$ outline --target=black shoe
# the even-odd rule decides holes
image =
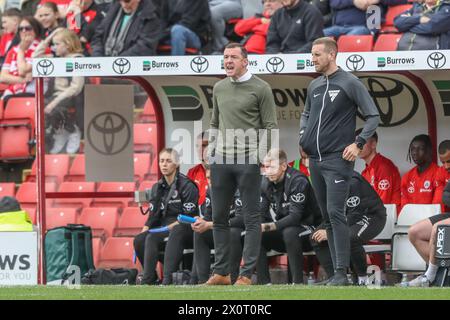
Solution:
[[[346,273],[343,271],[339,270],[335,272],[335,274],[330,280],[327,284],[327,286],[345,286],[349,285],[349,282]]]

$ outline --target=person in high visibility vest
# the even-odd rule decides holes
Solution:
[[[0,231],[32,231],[33,229],[32,223],[30,218],[27,212],[21,209],[20,205],[16,199],[12,197],[6,196],[0,199]]]

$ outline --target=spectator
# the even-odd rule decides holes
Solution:
[[[157,280],[155,270],[158,260],[160,250],[164,248],[164,255],[163,284],[168,285],[172,283],[172,273],[176,271],[183,256],[183,250],[192,245],[193,233],[190,225],[177,223],[177,215],[182,214],[193,216],[198,215],[198,190],[194,183],[187,177],[179,172],[179,155],[174,149],[166,148],[159,153],[159,164],[160,170],[163,176],[158,182],[154,184],[150,192],[150,211],[148,219],[140,234],[135,237],[134,244],[136,254],[144,269],[144,274],[139,284],[156,284]],[[148,229],[161,226],[167,226],[169,230],[158,233],[151,233]],[[167,243],[163,240],[168,237]]]
[[[35,17],[41,24],[43,28],[43,38],[45,38],[51,34],[56,29],[61,26],[60,16],[57,5],[53,2],[46,2],[38,7]]]
[[[432,203],[441,204],[442,212],[450,212],[450,206],[445,206],[442,199],[443,195],[444,189],[446,185],[450,179],[450,140],[445,140],[440,143],[438,150],[439,156],[441,163],[442,161],[443,166],[439,168],[436,174],[435,186],[436,187]]]
[[[162,6],[162,27],[163,32],[162,43],[167,43],[171,45],[171,55],[184,55],[186,47],[194,48],[200,50],[202,46],[206,44],[208,40],[208,28],[210,21],[210,13],[208,0],[165,0]]]
[[[395,18],[394,23],[395,27],[403,34],[399,41],[397,50],[437,50],[450,49],[450,3],[446,1],[434,0],[426,0],[422,2],[414,2],[413,7]]]
[[[9,86],[4,92],[2,97],[5,109],[7,104],[8,99],[13,96],[33,96],[35,93],[35,89],[34,82],[32,81],[32,56],[40,41],[40,37],[42,29],[38,21],[34,17],[26,16],[28,17],[23,17],[19,25],[19,29],[20,43],[17,45],[11,48],[6,57],[0,75],[0,82],[8,84]]]
[[[236,18],[242,18],[243,12],[241,2],[241,0],[209,0],[209,5],[211,16],[212,42],[212,48],[213,54],[222,54],[224,47],[228,44],[229,40],[225,36],[225,27],[226,23],[229,19]]]
[[[426,272],[418,277],[406,283],[405,286],[410,287],[429,287],[435,280],[438,269],[437,263],[435,257],[436,248],[437,228],[440,225],[450,225],[450,212],[447,211],[446,213],[438,214],[426,219],[422,220],[410,227],[408,233],[410,241],[415,247],[417,251],[428,265]],[[446,207],[450,207],[450,182],[447,182],[443,193],[442,200]]]
[[[377,152],[378,136],[376,132],[366,142],[359,156],[359,157],[365,161],[366,165],[365,169],[361,173],[364,178],[370,183],[380,197],[384,204],[395,204],[398,209],[401,205],[401,177],[398,169],[392,161]],[[359,136],[363,129],[360,129],[355,132],[355,136]]]
[[[264,0],[264,11],[262,15],[256,15],[253,17],[241,20],[236,24],[235,29],[235,33],[240,36],[244,38],[243,42],[245,47],[249,53],[264,54],[266,49],[266,43],[267,35],[270,23],[270,19],[276,11],[282,7],[282,3],[281,0]]]
[[[34,16],[41,1],[42,0],[22,0],[20,9],[22,13],[23,16]]]
[[[91,41],[92,51],[92,56],[100,57],[105,56],[148,56],[155,55],[160,32],[160,22],[155,12],[155,8],[150,0],[120,0],[112,4],[101,24],[99,25]]]
[[[89,54],[90,56],[91,48],[90,43],[98,27],[106,14],[93,0],[73,0],[67,9],[67,13],[64,25],[70,30],[73,30],[79,37],[84,49],[85,54]]]
[[[293,283],[298,284],[303,284],[303,252],[312,250],[309,237],[316,226],[320,225],[322,218],[321,213],[309,181],[305,175],[287,165],[287,156],[283,150],[271,149],[263,161],[265,175],[261,187],[261,214],[263,215],[261,249],[257,266],[258,284],[266,284],[271,282],[269,272],[267,257],[267,252],[273,249],[280,252],[287,252]],[[328,250],[326,247],[321,250]]]
[[[358,285],[363,285],[367,284],[367,269],[366,254],[363,245],[377,236],[384,228],[386,221],[386,210],[379,196],[365,179],[358,173],[355,170],[351,179],[349,192],[346,203],[346,210],[345,210],[350,232],[350,240],[351,264],[353,271],[358,275]],[[312,237],[313,241],[320,243],[327,240],[327,234],[325,228],[319,228],[314,233]],[[325,265],[332,264],[329,260]],[[330,269],[324,266],[325,271]],[[330,221],[325,221],[326,225]]]
[[[435,190],[436,187],[434,183],[438,169],[438,166],[432,162],[432,145],[430,137],[427,135],[422,134],[414,137],[410,144],[408,154],[408,160],[414,162],[416,166],[403,175],[401,183],[401,205],[402,207],[407,204],[432,204]]]
[[[276,11],[272,17],[267,37],[266,53],[272,54],[281,53],[310,53],[312,48],[312,41],[323,36],[323,18],[319,10],[314,6],[303,0],[281,0],[284,7]]]
[[[366,12],[369,6],[376,5],[380,7],[382,21],[387,8],[387,6],[407,3],[407,0],[330,0],[330,6],[333,11],[333,24],[331,27],[324,29],[325,36],[339,37],[341,35],[365,35],[376,31],[375,26],[372,30],[368,28],[367,23]]]
[[[3,32],[1,36],[0,45],[0,65],[2,64],[9,50],[15,45],[19,42],[19,38],[16,36],[21,18],[21,14],[19,10],[14,8],[12,8],[4,11],[1,18],[2,24],[2,28]]]
[[[33,227],[32,222],[27,212],[21,209],[20,205],[16,198],[8,196],[0,198],[0,232],[6,232],[29,231],[33,231]]]
[[[332,24],[332,11],[330,5],[330,1],[328,0],[314,0],[310,1],[311,4],[317,7],[322,14],[325,28],[330,27]]]
[[[201,163],[195,166],[188,171],[187,175],[197,186],[199,190],[199,205],[203,205],[208,187],[208,182],[206,176],[206,155],[205,153],[207,149],[208,145],[208,135],[206,131],[200,134],[197,138],[196,145],[197,150],[199,159],[201,159]]]
[[[51,78],[51,84],[47,92],[44,111],[46,115],[46,145],[52,154],[59,153],[76,153],[79,149],[80,145],[81,133],[79,128],[76,123],[76,112],[82,112],[83,104],[83,97],[82,93],[84,85],[84,77],[65,78]],[[43,41],[38,46],[33,57],[42,57],[52,42],[55,47],[55,56],[63,58],[72,58],[83,57],[81,43],[77,35],[72,31],[60,28],[53,32]]]
[[[204,283],[209,279],[211,262],[210,255],[210,250],[214,248],[213,234],[212,230],[213,226],[212,219],[212,206],[211,197],[208,189],[204,202],[201,206],[201,216],[197,218],[196,222],[191,225],[194,232],[194,258],[196,269],[192,272],[196,272],[198,277],[198,283]],[[245,228],[242,217],[239,212],[242,204],[239,198],[239,193],[237,192],[234,197],[234,202],[230,209],[230,225],[232,226],[230,230],[230,238],[231,246],[230,250],[231,278],[233,283],[237,279],[239,271],[239,266],[242,254],[242,241],[241,234]],[[208,166],[205,173],[209,184],[210,182],[210,171]]]

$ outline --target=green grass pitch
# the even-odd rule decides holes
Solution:
[[[450,300],[450,288],[408,288],[384,287],[377,289],[371,289],[363,287],[338,287],[334,288],[326,287],[294,285],[273,285],[271,286],[258,286],[242,287],[228,286],[224,287],[188,286],[83,286],[76,288],[49,286],[15,287],[0,287],[0,300],[27,300],[31,299],[42,300],[51,300],[55,299],[62,300],[181,300],[300,300],[387,300],[407,300],[411,299],[426,300]]]

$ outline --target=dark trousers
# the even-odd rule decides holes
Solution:
[[[213,232],[215,248],[215,258],[214,273],[221,275],[226,275],[230,274],[230,240],[229,209],[232,203],[236,189],[239,189],[246,233],[244,239],[243,256],[244,264],[239,274],[250,278],[253,270],[255,268],[260,249],[261,235],[261,215],[259,211],[261,178],[259,165],[219,164],[211,164],[211,192],[213,207]]]
[[[194,233],[194,251],[195,271],[193,270],[197,275],[199,284],[206,282],[210,276],[210,269],[211,263],[210,250],[214,249],[213,230],[209,230],[203,233]],[[236,228],[230,228],[230,262],[231,278],[233,282],[238,278],[240,262],[242,255],[242,238],[241,234],[244,229]]]
[[[153,233],[145,232],[136,236],[134,240],[134,245],[136,254],[144,269],[142,282],[145,283],[151,284],[156,282],[156,273],[155,271],[160,252],[164,250],[163,271],[163,283],[168,284],[172,283],[172,273],[177,271],[180,263],[183,257],[183,250],[187,248],[192,248],[192,230],[190,225],[180,224],[174,227],[170,232],[158,233]],[[168,237],[167,243],[163,240]]]
[[[308,237],[299,237],[299,233],[305,229],[299,226],[300,227],[288,227],[281,230],[278,230],[262,233],[262,242],[259,259],[258,258],[257,269],[258,284],[266,284],[271,282],[268,263],[267,252],[273,249],[279,252],[286,252],[288,256],[289,266],[292,277],[293,283],[299,284],[303,284],[303,252],[311,250],[312,248],[310,243]]]
[[[327,160],[318,161],[317,159],[310,159],[311,182],[316,196],[325,222],[327,226],[327,235],[333,263],[335,269],[345,270],[349,267],[350,261],[350,241],[349,228],[347,224],[346,214],[345,210],[346,206],[346,199],[348,195],[351,177],[353,172],[354,164],[339,157]]]
[[[386,219],[385,215],[368,215],[363,217],[358,221],[349,225],[350,239],[350,256],[351,266],[354,272],[359,276],[367,276],[367,265],[366,254],[363,246],[368,242],[374,238],[381,232],[385,225]],[[312,240],[313,247],[320,263],[329,277],[333,276],[333,265],[331,256],[328,248],[329,242],[325,241],[318,243]]]

